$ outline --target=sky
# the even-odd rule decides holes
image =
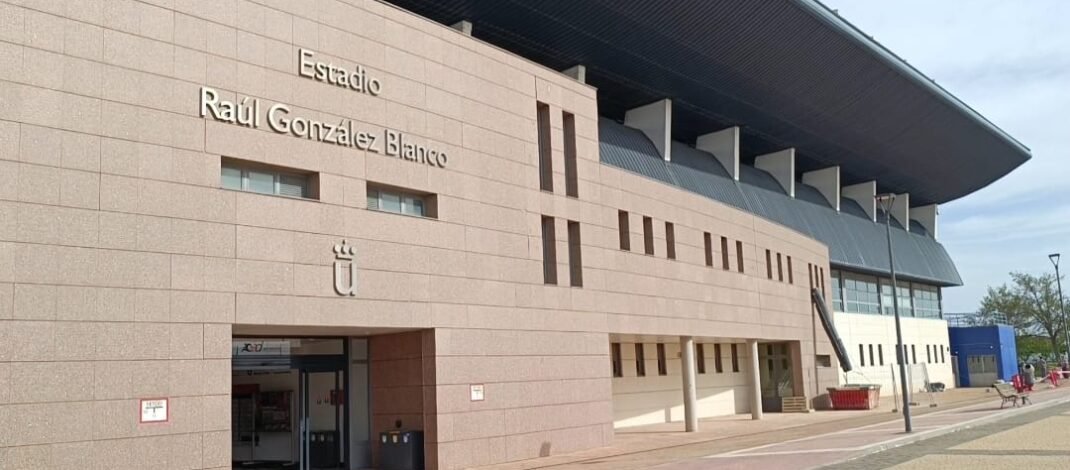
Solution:
[[[1070,153],[1070,25],[1070,0],[997,1],[987,0],[907,0],[885,1],[863,0],[821,0],[839,14],[1031,149],[1033,158],[1012,173],[984,189],[940,207],[939,238],[956,263],[965,285],[943,290],[944,313],[975,312],[988,287],[1009,283],[1008,272],[1019,271],[1037,274],[1054,272],[1047,255],[1058,251],[1067,254],[1059,269],[1070,273],[1070,172],[1066,166]]]

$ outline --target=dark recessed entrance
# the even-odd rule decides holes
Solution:
[[[366,340],[337,338],[234,338],[232,346],[232,459],[234,468],[247,469],[339,470],[349,468],[352,461],[358,469],[370,460],[367,438],[368,420]]]

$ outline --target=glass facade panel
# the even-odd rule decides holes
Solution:
[[[246,170],[247,178],[246,190],[264,194],[276,194],[275,187],[275,174],[251,170]]]
[[[222,167],[221,178],[222,187],[226,189],[237,190],[242,190],[242,174],[241,169],[229,167]]]
[[[379,189],[368,189],[367,194],[369,209],[423,217],[427,216],[427,204],[423,196],[408,193]]]
[[[899,314],[902,316],[913,316],[913,311],[910,290],[910,282],[899,281],[897,290]],[[881,291],[881,305],[883,314],[888,315],[894,315],[891,282],[889,279],[880,279]]]
[[[832,305],[834,311],[844,311],[843,291],[842,284],[842,273],[836,269],[831,272],[831,278],[832,284],[831,288],[832,294]]]
[[[400,213],[402,212],[402,207],[401,196],[396,193],[391,193],[380,191],[379,193],[380,199],[379,206],[380,210],[391,212]]]
[[[878,286],[876,277],[850,273],[843,273],[844,306],[846,312],[880,314],[880,300],[878,292]]]
[[[938,287],[919,284],[912,284],[914,300],[914,308],[915,316],[923,318],[942,318],[940,295],[940,290]]]

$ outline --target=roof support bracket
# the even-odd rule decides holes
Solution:
[[[893,218],[898,221],[905,231],[909,232],[910,228],[909,224],[910,216],[909,193],[905,193],[901,194],[897,194],[892,204],[890,212]]]
[[[740,129],[737,125],[722,130],[702,135],[697,138],[695,145],[696,149],[712,154],[721,164],[729,174],[735,181],[739,181],[739,143]]]
[[[451,29],[452,28],[460,32],[466,36],[472,36],[473,27],[473,23],[467,20],[463,20],[458,22],[451,25]]]
[[[790,148],[780,151],[758,156],[755,159],[754,166],[769,173],[784,189],[789,196],[795,198],[795,148]]]
[[[939,206],[935,204],[924,206],[911,208],[910,216],[924,228],[933,239],[938,239],[938,224]]]
[[[843,187],[841,191],[842,197],[855,201],[861,206],[867,215],[872,221],[876,222],[876,180],[866,182]]]
[[[834,166],[826,168],[803,173],[802,178],[802,183],[812,186],[818,190],[822,195],[836,211],[840,211],[840,166]]]
[[[653,143],[659,153],[666,162],[671,161],[671,135],[672,103],[671,99],[663,99],[658,101],[626,111],[624,125],[642,131]]]

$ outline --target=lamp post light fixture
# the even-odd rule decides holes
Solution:
[[[892,285],[893,313],[894,313],[897,344],[897,351],[902,399],[905,433],[912,433],[912,425],[908,382],[906,376],[906,353],[903,341],[900,317],[898,306],[898,286],[894,260],[890,224],[891,210],[895,200],[895,194],[885,194],[875,196],[876,201],[884,212],[886,217],[886,230],[890,272]]]
[[[1054,253],[1049,255],[1049,258],[1055,268],[1058,290],[1058,294],[1060,314],[1062,320],[1064,336],[1067,350],[1066,353],[1065,360],[1070,361],[1070,331],[1067,330],[1067,321],[1061,286],[1061,278],[1059,270],[1060,253]]]

